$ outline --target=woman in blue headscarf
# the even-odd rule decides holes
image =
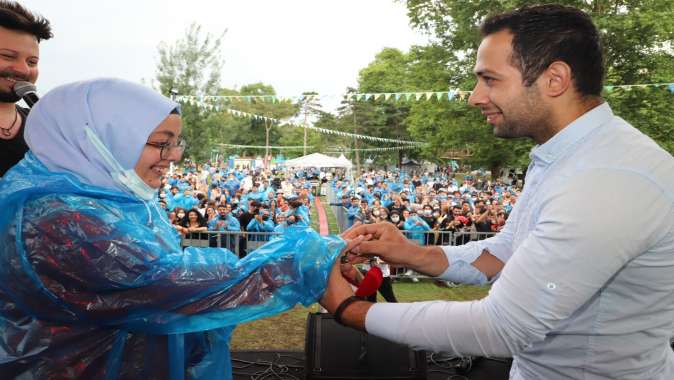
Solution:
[[[320,238],[314,231],[303,228],[288,229],[283,237],[265,245],[260,251],[241,260],[222,248],[181,248],[178,234],[153,198],[170,163],[180,159],[184,148],[178,104],[144,87],[120,80],[100,79],[61,86],[46,94],[31,111],[24,134],[30,150],[23,160],[8,172],[0,183],[0,378],[47,379],[231,378],[228,344],[229,336],[235,324],[281,312],[299,303],[312,304],[322,295],[335,258],[346,245],[337,237]]]

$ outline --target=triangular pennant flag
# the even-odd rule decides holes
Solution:
[[[411,93],[404,93],[405,99],[405,100],[409,101],[412,97],[415,94]]]
[[[455,90],[451,90],[447,92],[447,96],[448,100],[453,100],[456,96],[456,92]]]
[[[426,92],[426,98],[427,100],[431,100],[434,94],[433,92]]]
[[[435,95],[437,100],[440,101],[444,98],[442,97],[446,94],[443,92],[436,92]]]
[[[392,93],[385,93],[384,96],[384,100],[389,100],[392,95]]]
[[[371,97],[372,99],[374,95],[372,94],[366,94],[365,99],[366,101],[371,99]]]
[[[415,93],[414,96],[416,101],[420,100],[423,96],[425,94],[421,93]]]
[[[402,94],[400,93],[396,93],[395,92],[394,97],[397,102],[400,98]]]
[[[383,95],[382,93],[379,93],[374,95],[374,99],[375,101],[380,99]]]
[[[461,101],[465,100],[467,93],[466,91],[459,91],[458,94],[459,94],[459,98]]]
[[[674,93],[674,84],[669,84],[668,87],[669,91],[672,93]]]

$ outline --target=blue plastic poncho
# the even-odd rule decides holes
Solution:
[[[230,251],[212,248],[181,248],[177,234],[155,202],[145,202],[119,188],[94,185],[96,175],[104,176],[107,168],[101,165],[99,173],[64,169],[67,163],[52,160],[49,167],[31,151],[0,182],[0,378],[45,379],[75,378],[82,379],[179,379],[183,378],[216,379],[231,378],[228,344],[230,334],[236,324],[279,313],[299,303],[310,305],[323,294],[334,259],[346,244],[337,237],[323,238],[310,229],[289,228],[284,236],[267,244],[240,261]],[[65,149],[72,136],[65,125],[55,125],[54,129],[65,138],[44,149]],[[87,102],[91,115],[97,116],[96,103],[89,95],[97,89],[89,85]],[[47,94],[36,106],[40,112],[54,99]],[[27,132],[36,126],[38,112],[27,122]],[[50,154],[32,141],[28,144],[43,156]],[[134,85],[128,85],[126,96],[135,95]],[[84,149],[72,155],[93,153]]]

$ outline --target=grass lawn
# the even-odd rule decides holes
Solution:
[[[307,308],[300,305],[285,313],[272,317],[239,325],[234,332],[231,343],[231,350],[295,350],[302,351],[304,347],[305,334],[307,313],[319,311],[319,305],[315,304]],[[394,291],[399,301],[404,302],[431,300],[470,300],[483,298],[490,288],[464,285],[452,288],[440,288],[430,282],[409,283],[405,282],[395,282]],[[385,302],[380,295],[379,302]]]

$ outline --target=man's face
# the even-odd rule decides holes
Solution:
[[[511,63],[512,47],[512,33],[506,29],[489,35],[483,39],[478,50],[474,72],[479,79],[469,99],[470,104],[480,108],[488,123],[494,126],[494,136],[505,138],[530,137],[534,139],[543,131],[549,130],[547,126],[550,122],[550,109],[541,96],[537,86],[537,81],[528,87],[524,86],[521,72]]]
[[[218,207],[217,210],[219,215],[223,217],[226,217],[228,213],[226,208],[224,207]]]
[[[13,92],[13,87],[16,81],[28,81],[34,84],[38,76],[39,46],[36,37],[26,32],[16,31],[0,27],[0,101],[11,103],[18,101],[19,99]]]

